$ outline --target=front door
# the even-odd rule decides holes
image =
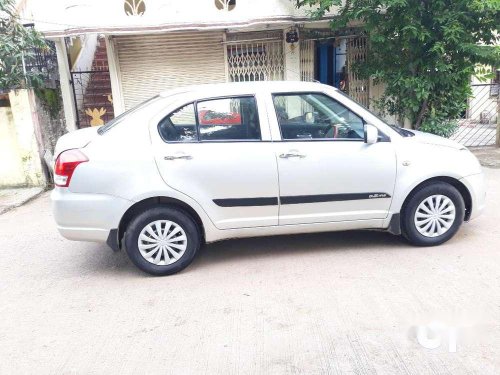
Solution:
[[[282,139],[281,143],[276,141],[276,154],[278,162],[280,194],[280,225],[346,221],[354,220],[383,219],[388,215],[396,177],[396,157],[391,143],[387,139],[371,145],[364,143],[364,120],[335,100],[322,93],[273,94],[273,102]]]
[[[162,119],[159,124],[159,133],[155,148],[156,160],[163,179],[169,186],[189,196],[200,204],[217,227],[223,229],[278,225],[278,186],[276,160],[271,142],[263,142],[270,137],[266,119],[259,115],[254,95],[204,100],[187,104]]]

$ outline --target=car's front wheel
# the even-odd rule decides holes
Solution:
[[[444,182],[436,182],[431,184],[424,186],[411,196],[403,211],[402,223],[403,235],[407,238],[410,243],[420,246],[431,246],[438,245],[447,241],[457,232],[464,220],[465,207],[463,198],[459,191],[453,186]]]
[[[127,227],[124,238],[125,249],[131,261],[141,270],[153,275],[169,275],[180,271],[191,263],[200,247],[201,239],[197,225],[193,219],[183,211],[169,207],[157,207],[145,211],[133,219]]]

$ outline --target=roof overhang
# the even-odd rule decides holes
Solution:
[[[224,22],[212,23],[208,22],[198,23],[174,23],[154,25],[147,25],[131,27],[123,26],[114,26],[102,27],[90,26],[86,27],[80,26],[69,26],[62,30],[48,30],[43,32],[44,36],[49,39],[54,39],[62,37],[67,37],[76,36],[89,33],[94,33],[110,35],[122,35],[149,34],[170,32],[193,31],[226,30],[235,30],[240,31],[261,29],[269,29],[284,28],[296,25],[297,26],[305,24],[313,25],[314,24],[327,24],[333,17],[327,17],[317,20],[312,20],[307,17],[300,17],[279,16],[262,19],[258,19],[238,22]]]

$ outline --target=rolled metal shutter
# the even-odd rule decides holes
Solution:
[[[126,110],[164,90],[193,84],[226,82],[224,47],[222,43],[223,37],[222,32],[171,32],[173,33],[126,36],[117,36],[114,40],[121,75],[122,91]]]

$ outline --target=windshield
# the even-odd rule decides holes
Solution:
[[[111,129],[122,121],[126,116],[135,112],[143,108],[159,98],[161,96],[157,95],[153,97],[130,109],[116,117],[98,129],[98,135],[102,135]]]
[[[411,137],[415,135],[414,133],[407,129],[405,129],[397,125],[388,125],[399,134],[404,137]]]

